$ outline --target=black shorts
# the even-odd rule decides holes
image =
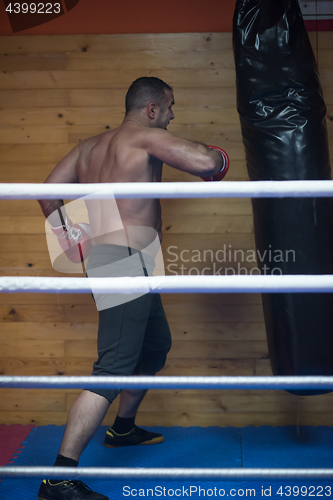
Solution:
[[[148,293],[113,307],[99,309],[98,346],[98,358],[93,367],[92,376],[98,376],[144,374],[153,375],[163,368],[167,354],[171,347],[171,334],[159,294]],[[114,263],[133,253],[141,253],[135,250],[115,245],[99,245],[93,246],[89,258],[87,269],[88,276],[92,276],[95,269],[99,269],[107,263]],[[90,391],[103,396],[111,402],[115,399],[121,391],[117,389],[89,389]],[[142,260],[140,255],[140,262],[149,263],[149,256],[145,256]],[[144,263],[140,271],[142,276],[147,275]],[[103,295],[98,300],[104,301]]]

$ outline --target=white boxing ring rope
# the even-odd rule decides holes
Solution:
[[[130,199],[157,198],[161,199],[174,198],[265,198],[300,197],[333,197],[333,181],[329,180],[300,181],[267,181],[245,182],[214,182],[206,183],[198,182],[128,183],[60,184],[0,183],[0,199],[75,199],[87,196],[91,199],[106,199],[112,197],[119,199]]]
[[[6,276],[0,277],[0,293],[91,293],[91,288],[96,293],[116,293],[123,294],[146,293],[280,293],[284,292],[295,293],[304,293],[309,292],[316,293],[333,293],[333,275],[277,275],[255,276],[242,275],[226,276],[207,276],[172,276],[132,277],[129,283],[120,277],[114,278],[89,278],[57,277],[16,277]]]
[[[27,277],[0,277],[0,293],[59,293],[91,293],[92,284],[96,293],[125,293],[147,292],[147,283],[152,293],[230,293],[333,292],[333,275],[328,275],[238,276],[162,276],[145,278],[138,277],[132,278],[130,288],[123,278],[61,278]],[[260,198],[305,197],[333,197],[333,181],[276,181],[201,183],[161,183],[75,184],[0,184],[0,199],[75,199],[90,195],[90,199],[121,198],[219,198],[242,197]],[[333,377],[326,376],[278,377],[122,377],[38,377],[0,376],[0,388],[78,388],[99,387],[169,389],[240,389],[333,390]],[[104,468],[90,467],[86,468],[61,468],[61,477],[75,479],[82,477],[105,478],[166,478],[183,479],[187,478],[234,479],[333,479],[333,468],[322,469],[216,468]],[[26,477],[58,478],[59,468],[34,466],[36,467],[0,467],[0,478]]]
[[[147,479],[145,478],[156,479],[168,478],[175,479],[218,479],[231,480],[244,479],[248,480],[265,479],[324,479],[333,479],[333,469],[325,468],[316,469],[266,468],[261,469],[257,468],[148,468],[138,467],[132,468],[84,467],[76,468],[62,467],[60,476],[64,479],[92,478],[105,479]],[[27,466],[8,466],[0,468],[0,478],[21,478],[23,477],[59,478],[59,467]]]
[[[28,376],[8,376],[0,375],[0,388],[24,388],[28,389],[35,388],[39,389],[48,388],[62,388],[77,389],[89,388],[142,389],[235,389],[239,390],[244,389],[303,390],[309,389],[314,390],[333,390],[333,376],[221,376],[217,377],[211,376],[122,376]]]

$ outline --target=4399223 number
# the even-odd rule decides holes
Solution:
[[[58,14],[61,12],[61,4],[59,3],[51,4],[53,3],[21,3],[23,4],[17,3],[11,3],[7,6],[6,11],[11,14]]]
[[[278,495],[282,498],[283,497],[307,497],[305,498],[314,497],[332,497],[332,490],[331,486],[307,486],[280,486],[276,493]]]

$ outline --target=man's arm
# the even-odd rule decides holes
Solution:
[[[202,144],[179,138],[164,130],[160,129],[150,129],[145,138],[145,149],[148,154],[157,158],[171,167],[190,173],[197,176],[212,176],[218,173],[223,166],[223,159],[220,153]]]
[[[74,149],[69,152],[57,165],[45,181],[45,183],[74,183],[78,182],[77,173],[76,167],[79,156],[79,146],[77,145]],[[38,200],[45,216],[47,218],[53,213],[63,206],[63,200]],[[56,212],[55,217],[54,225],[59,225],[59,219],[58,212]],[[52,226],[52,217],[50,217],[49,220]]]

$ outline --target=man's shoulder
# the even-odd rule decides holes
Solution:
[[[99,134],[89,137],[79,141],[78,145],[81,150],[86,149],[90,149],[94,146],[100,142],[105,141],[109,138],[110,140],[112,137],[117,129],[112,129],[114,130],[108,130]]]

